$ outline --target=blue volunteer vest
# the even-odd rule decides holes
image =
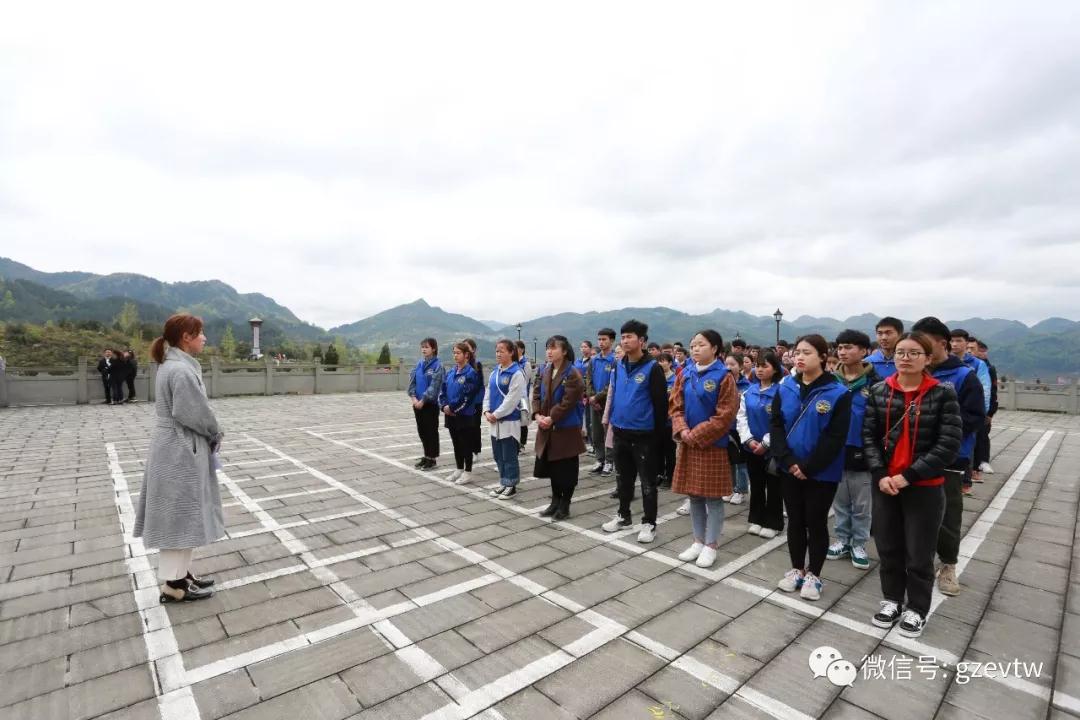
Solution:
[[[847,392],[847,388],[833,378],[833,382],[817,389],[808,394],[804,400],[800,398],[800,382],[794,381],[781,386],[783,411],[788,445],[794,455],[804,459],[811,455],[833,415],[838,400]],[[813,478],[820,481],[837,482],[841,479],[844,461],[844,453],[840,450],[830,464]],[[790,397],[794,395],[794,406]]]
[[[772,404],[779,386],[775,382],[763,390],[760,385],[752,385],[743,396],[749,428],[754,439],[761,442],[765,435],[770,433],[770,420],[772,412]],[[744,443],[751,438],[740,438]]]
[[[698,371],[696,365],[684,370],[683,377],[683,391],[684,413],[688,427],[692,429],[698,425],[709,420],[715,413],[721,382],[728,373],[727,367],[718,360],[702,371]],[[727,447],[728,435],[726,434],[712,444],[715,448]]]
[[[656,363],[654,359],[647,359],[635,368],[633,375],[628,374],[628,361],[625,357],[621,362],[616,363],[613,372],[614,386],[610,419],[613,426],[624,430],[639,431],[651,431],[655,429],[653,408],[649,390],[649,376]]]
[[[418,398],[422,397],[430,385],[432,378],[439,363],[437,355],[426,362],[421,359],[417,364],[413,372],[415,380],[416,396]]]
[[[455,408],[465,400],[468,391],[473,391],[481,385],[476,370],[467,364],[464,369],[460,369],[455,365],[446,376],[444,384],[448,406]],[[471,416],[477,411],[473,402],[456,414],[463,416]]]
[[[572,428],[581,428],[584,417],[584,410],[581,403],[575,403],[572,409],[553,425],[557,429]],[[568,368],[553,389],[552,400],[552,407],[562,402],[565,392],[565,378],[573,368]],[[540,393],[541,403],[546,398],[547,386],[545,382],[546,373],[541,376],[540,387]],[[539,409],[534,407],[534,411]]]
[[[602,355],[596,355],[590,360],[592,373],[591,382],[594,393],[599,393],[605,391],[609,383],[614,362],[614,353],[612,352],[606,356]]]
[[[874,367],[878,375],[884,380],[897,372],[894,359],[886,359],[882,351],[879,349],[866,357],[866,361],[870,362]]]
[[[866,410],[866,406],[870,391],[871,384],[860,377],[860,386],[856,388],[849,388],[852,393],[851,412],[851,419],[845,445],[858,448],[863,448],[862,427]],[[847,385],[841,375],[837,374],[837,379],[841,384]]]
[[[976,372],[968,366],[961,364],[951,368],[931,371],[932,376],[942,384],[950,386],[959,395],[961,387],[968,375]],[[957,459],[971,459],[975,445],[977,432],[963,435],[961,445],[957,455]]]
[[[514,375],[522,372],[520,365],[512,363],[509,368],[503,370],[498,364],[491,372],[488,387],[490,400],[489,405],[492,412],[500,405],[508,394],[511,381]],[[499,420],[515,420],[520,421],[521,415],[520,404],[511,412]]]

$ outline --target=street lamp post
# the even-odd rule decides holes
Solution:
[[[538,338],[534,336],[533,340],[534,350],[533,359],[535,363],[537,360],[537,348]]]
[[[521,341],[521,335],[522,327],[523,327],[521,323],[516,324],[517,336],[517,340]]]
[[[780,338],[780,328],[783,314],[779,308],[778,308],[773,315],[776,323],[776,344],[779,344]]]

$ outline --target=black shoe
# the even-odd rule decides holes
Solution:
[[[215,583],[215,579],[205,578],[197,578],[188,572],[185,579],[191,584],[200,589],[205,589],[213,587]]]
[[[884,600],[880,602],[880,611],[873,616],[872,621],[873,625],[880,628],[890,629],[900,620],[902,613],[902,607],[897,603],[890,601]]]
[[[915,638],[920,637],[927,621],[916,611],[908,609],[904,613],[898,629],[899,633],[903,636],[911,638]]]
[[[110,400],[106,400],[101,404],[110,405],[111,403],[111,401]]]
[[[613,499],[617,499],[619,495],[617,486],[615,489],[613,489],[609,496],[609,498]]]
[[[185,578],[177,580],[167,581],[163,590],[159,597],[159,602],[163,604],[178,602],[188,602],[200,600],[208,598],[213,595],[213,591],[209,589],[202,589],[197,587],[192,584]],[[169,590],[173,592],[165,592]]]
[[[602,473],[604,467],[604,463],[599,463],[589,470],[587,474],[594,475],[598,475]]]
[[[572,496],[572,492],[560,497],[558,506],[553,516],[553,520],[559,521],[567,519],[570,515],[569,510]]]
[[[516,494],[516,487],[505,487],[502,491],[497,497],[499,499],[506,499]]]
[[[418,459],[414,465],[414,468],[420,469],[424,467],[427,462],[427,457],[422,457]]]
[[[437,464],[435,459],[425,459],[425,463],[419,468],[426,471],[436,468]]]
[[[550,517],[554,515],[559,508],[559,498],[553,498],[549,506],[538,514],[541,517]]]

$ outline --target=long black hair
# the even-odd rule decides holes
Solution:
[[[546,340],[544,348],[559,347],[563,350],[565,356],[565,360],[570,363],[575,362],[575,355],[572,346],[566,337],[562,335],[553,335]]]

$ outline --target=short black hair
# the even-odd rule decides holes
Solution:
[[[716,357],[722,359],[724,356],[724,346],[721,334],[717,331],[713,329],[703,329],[694,335],[701,335],[708,343],[716,348]]]
[[[591,348],[593,347],[593,343],[589,340],[586,339],[581,342],[587,346],[587,347]]]
[[[903,333],[904,329],[902,321],[892,316],[885,316],[879,320],[875,327],[875,331],[883,327],[892,327],[899,333]]]
[[[801,336],[796,339],[796,346],[804,342],[812,346],[821,358],[823,365],[829,354],[828,341],[821,335],[816,333],[812,333]]]
[[[965,330],[960,328],[953,328],[950,333],[950,338],[962,337],[966,340],[970,339],[969,333]]]
[[[649,350],[654,349],[654,348],[658,350],[662,348],[660,346],[658,343],[654,342],[649,342],[647,346],[648,351]]]
[[[738,347],[745,349],[749,346],[746,341],[740,338],[736,338],[736,339],[732,341],[731,345],[733,348]]]
[[[680,341],[676,341],[673,343],[673,347],[681,348],[685,347],[683,343]]]
[[[776,342],[776,346],[779,346],[790,349],[792,344],[787,341],[788,340],[781,339]]]
[[[476,341],[472,338],[466,338],[462,341],[469,345],[473,352],[475,353],[476,349],[477,349],[477,345]]]
[[[647,339],[648,335],[648,325],[635,319],[632,319],[624,322],[620,329],[620,335],[625,334],[633,334],[643,339]]]
[[[614,329],[608,327],[604,327],[597,331],[597,336],[606,336],[613,340],[615,339],[616,334]]]
[[[944,340],[948,340],[951,336],[949,328],[939,319],[933,316],[927,316],[917,321],[912,327],[912,332],[921,332],[938,338]]]
[[[432,348],[434,355],[438,356],[438,344],[435,338],[428,337],[423,339],[420,343],[420,346],[427,345]]]
[[[781,362],[774,350],[767,350],[760,354],[755,365],[770,365],[774,371],[774,378],[779,379],[783,374]]]
[[[838,334],[835,341],[835,345],[846,344],[855,345],[869,350],[871,343],[869,336],[865,333],[861,331],[852,329],[845,329]]]
[[[670,364],[674,362],[673,354],[665,351],[660,353],[657,360],[664,361]]]
[[[979,349],[984,351],[989,349],[989,347],[985,342],[981,340],[977,340],[976,342]]]

